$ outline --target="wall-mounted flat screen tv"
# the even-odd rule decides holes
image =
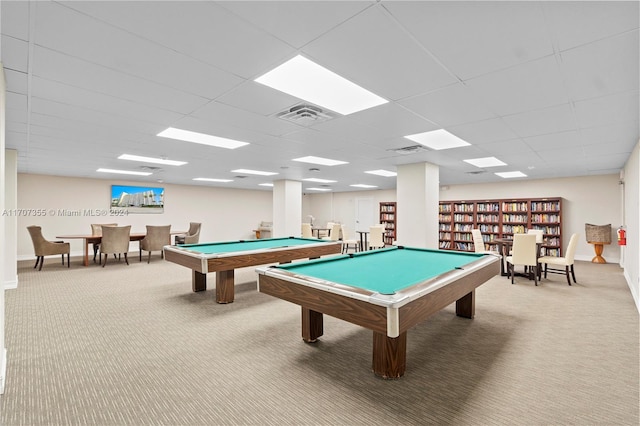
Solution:
[[[164,188],[156,187],[128,186],[122,185],[111,185],[111,210],[125,210],[129,213],[148,213],[152,214],[159,213],[163,213],[164,207]]]

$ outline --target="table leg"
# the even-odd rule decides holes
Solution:
[[[192,291],[194,292],[205,291],[207,286],[207,275],[194,270],[193,272],[192,270]]]
[[[456,315],[467,318],[474,318],[475,312],[475,289],[470,292],[456,301]]]
[[[319,337],[323,335],[323,314],[321,313],[302,306],[302,337],[305,342],[310,343],[316,342]]]
[[[85,237],[84,239],[83,260],[83,264],[85,267],[89,265],[88,254],[88,249],[89,243],[87,239]]]
[[[216,271],[216,302],[221,304],[232,303],[234,300],[234,270],[229,270],[225,271]]]
[[[403,332],[396,338],[390,338],[384,333],[374,332],[373,333],[373,348],[372,367],[373,371],[376,375],[386,379],[398,378],[402,376],[406,369],[406,345],[407,331]]]

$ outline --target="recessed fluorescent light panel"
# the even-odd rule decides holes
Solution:
[[[170,160],[166,159],[149,157],[139,156],[135,155],[123,154],[117,158],[120,159],[134,161],[150,163],[168,165],[177,166],[181,166],[187,164],[187,162],[183,161]]]
[[[322,179],[318,178],[308,178],[306,179],[301,179],[304,181],[314,182],[321,183],[334,183],[338,181],[333,180]]]
[[[503,166],[508,165],[495,157],[485,157],[483,158],[469,159],[463,160],[463,161],[473,165],[480,168],[492,167]]]
[[[272,187],[275,185],[272,183],[262,183],[260,184],[259,185],[259,186]]]
[[[157,136],[189,142],[229,149],[233,149],[247,145],[250,143],[204,134],[170,127],[158,134]]]
[[[133,175],[142,176],[148,176],[152,174],[151,172],[144,172],[132,171],[122,170],[112,169],[100,168],[95,171],[100,172],[106,173],[121,174]]]
[[[293,159],[292,161],[296,161],[309,163],[329,166],[333,166],[337,165],[348,164],[348,162],[338,160],[334,160],[320,157],[311,156],[302,157]]]
[[[389,101],[378,96],[333,72],[299,55],[254,80],[259,83],[341,114],[346,115],[380,105]]]
[[[277,175],[279,173],[273,172],[269,172],[252,170],[248,169],[237,169],[231,171],[235,173],[240,173],[265,176]]]
[[[376,188],[378,187],[374,185],[360,184],[352,184],[351,187],[363,188],[368,189],[372,188]]]
[[[397,173],[395,172],[394,172],[381,169],[377,170],[365,171],[365,173],[372,174],[385,177],[393,177],[397,176]]]
[[[405,136],[408,139],[435,150],[441,150],[471,145],[469,143],[448,132],[443,129],[433,131],[427,132]]]
[[[229,182],[233,182],[233,180],[229,179],[222,179],[210,178],[206,178],[198,177],[200,178],[195,178],[192,180],[197,181],[216,182],[226,183]]]
[[[514,171],[512,172],[501,172],[495,173],[496,175],[501,177],[504,178],[512,178],[523,177],[527,177],[527,175],[519,171]]]
[[[326,188],[317,188],[313,187],[311,188],[307,188],[307,190],[320,191],[329,191],[332,189]]]

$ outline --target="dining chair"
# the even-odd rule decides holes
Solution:
[[[60,254],[62,258],[62,265],[64,265],[64,255],[67,254],[67,266],[70,267],[70,263],[69,259],[70,255],[70,243],[59,241],[47,241],[44,237],[40,226],[28,226],[27,229],[31,237],[36,257],[36,261],[34,269],[39,266],[39,270],[41,270],[43,265],[45,256],[56,255]]]
[[[532,234],[536,235],[536,243],[541,244],[543,243],[544,239],[544,231],[541,229],[536,229],[528,228],[527,231],[528,234]]]
[[[313,238],[312,227],[310,223],[302,223],[301,226],[301,232],[302,238]]]
[[[171,225],[160,226],[146,225],[146,236],[140,241],[139,250],[139,260],[142,261],[142,250],[148,251],[148,264],[150,261],[152,251],[160,251],[161,258],[164,258],[163,251],[164,246],[170,245],[171,234],[170,233]]]
[[[347,253],[350,246],[354,247],[355,252],[359,252],[359,248],[360,244],[358,239],[352,238],[347,229],[345,225],[341,225],[342,239],[342,253]]]
[[[369,237],[369,243],[368,241],[369,248],[385,248],[384,235],[384,225],[374,225],[370,226]]]
[[[117,226],[117,223],[108,223],[106,224],[90,224],[93,236],[101,236],[102,234],[102,227],[105,226]],[[94,263],[96,262],[96,258],[99,248],[100,243],[93,243],[94,256],[93,259]]]
[[[565,253],[565,257],[547,256],[543,256],[538,259],[539,264],[544,266],[544,277],[547,278],[547,274],[548,272],[560,274],[565,274],[567,279],[568,285],[572,285],[570,280],[569,273],[570,273],[574,283],[577,283],[574,270],[574,258],[579,236],[578,232],[571,235],[571,237]],[[560,266],[564,266],[564,269],[558,269],[548,268],[548,264]]]
[[[483,239],[481,231],[478,229],[472,229],[471,231],[473,240],[474,248],[474,252],[479,253],[491,253],[491,251],[490,250],[486,250],[484,239]]]
[[[127,256],[129,251],[130,233],[131,225],[125,226],[108,226],[102,228],[102,238],[100,246],[100,262],[103,268],[105,267],[108,259],[108,254],[115,254],[114,255],[124,254],[126,264],[129,265]],[[104,265],[102,262],[102,255],[105,254]]]
[[[322,238],[324,240],[335,241],[339,241],[341,236],[342,225],[339,223],[332,223],[332,225],[329,231],[329,235]]]
[[[199,241],[200,232],[201,228],[201,223],[190,222],[189,229],[186,234],[176,235],[175,238],[175,245],[182,244],[197,244]]]
[[[536,235],[532,234],[514,234],[513,239],[513,243],[511,255],[507,256],[506,259],[507,264],[511,278],[511,283],[514,284],[515,268],[516,265],[521,265],[529,268],[529,275],[534,275],[534,280],[536,287],[538,284],[538,278],[539,274],[537,252]]]

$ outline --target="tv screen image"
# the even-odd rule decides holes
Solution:
[[[127,185],[112,185],[111,190],[111,210],[127,210],[128,213],[163,213],[164,205],[164,188],[158,187],[126,186]]]

